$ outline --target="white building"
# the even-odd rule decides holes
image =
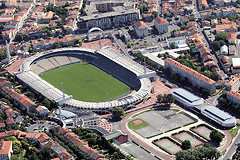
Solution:
[[[139,38],[143,38],[147,36],[148,36],[148,28],[146,24],[142,21],[136,21],[134,24],[134,28],[136,33]]]
[[[223,45],[220,49],[220,54],[223,55],[228,55],[228,47],[225,45]]]
[[[186,37],[184,36],[180,36],[182,37],[178,37],[167,39],[166,40],[168,47],[169,48],[172,46],[170,45],[174,43],[176,47],[180,48],[181,47],[187,47],[188,45],[186,43]]]
[[[167,33],[168,31],[168,23],[165,19],[161,17],[156,17],[158,18],[154,19],[154,25],[156,29],[157,29],[159,34]]]

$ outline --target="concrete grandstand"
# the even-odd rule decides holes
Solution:
[[[184,89],[180,88],[178,88],[170,91],[170,92],[173,96],[175,100],[182,104],[186,107],[200,114],[201,114],[217,123],[223,127],[230,128],[235,126],[236,124],[236,119],[230,115],[213,106],[208,106],[210,105],[206,104],[202,98],[198,97]]]
[[[156,75],[155,72],[145,68],[128,57],[125,56],[108,47],[106,47],[99,50],[95,50],[84,48],[65,48],[57,49],[37,54],[31,57],[22,63],[19,71],[14,74],[23,82],[29,86],[35,91],[43,95],[51,100],[54,100],[60,104],[78,109],[84,110],[99,111],[97,112],[106,111],[110,111],[116,107],[123,107],[127,106],[131,104],[136,104],[144,100],[144,98],[148,96],[152,88],[151,82],[149,78],[155,79]],[[65,95],[65,99],[63,99],[63,93],[58,89],[39,77],[39,74],[63,66],[83,62],[87,62],[92,64],[114,77],[131,87],[135,92],[129,95],[112,100],[104,102],[94,103],[96,102],[87,102],[79,101],[74,99],[69,95]]]

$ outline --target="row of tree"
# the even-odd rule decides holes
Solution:
[[[109,141],[107,141],[105,137],[96,136],[93,132],[92,130],[81,128],[83,127],[79,127],[77,128],[72,130],[73,132],[79,136],[79,138],[83,140],[88,142],[89,146],[94,149],[97,149],[98,151],[102,150],[106,150],[106,152],[104,154],[106,157],[107,158],[111,160],[122,159],[126,158],[125,157],[120,151],[119,149],[114,147]]]
[[[167,94],[161,95],[163,94],[159,94],[157,97],[158,104],[159,103],[165,103],[170,104],[175,102],[175,99],[174,99],[172,94]]]
[[[221,154],[216,148],[210,147],[200,146],[202,147],[198,147],[191,149],[185,150],[179,151],[181,152],[176,153],[176,160],[194,160],[211,159],[218,159],[221,155]]]

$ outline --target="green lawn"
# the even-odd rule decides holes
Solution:
[[[233,128],[228,130],[232,137],[233,139],[235,137],[237,133],[240,128],[240,126],[237,126]]]
[[[128,126],[130,129],[137,130],[145,127],[149,125],[149,123],[147,123],[147,122],[143,120],[138,118],[139,119],[135,119],[129,122],[128,121]],[[137,120],[141,120],[142,122],[142,123],[137,125],[132,122],[136,121]]]
[[[66,66],[43,73],[43,74],[39,76],[57,88],[61,90],[61,82],[63,82],[64,89],[68,95],[72,95],[74,99],[89,102],[100,102],[108,100],[108,99],[117,97],[122,95],[130,91],[130,87],[114,78],[93,65],[86,63],[79,63]]]

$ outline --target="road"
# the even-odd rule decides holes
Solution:
[[[10,43],[12,43],[12,42],[15,38],[16,35],[20,30],[24,24],[26,19],[27,19],[30,14],[35,7],[35,4],[36,0],[33,2],[35,3],[32,3],[28,10],[22,17],[16,28],[12,37],[10,40]]]
[[[230,146],[230,147],[226,152],[222,160],[226,160],[231,159],[235,152],[237,148],[239,143],[240,143],[240,136],[239,131],[235,139]]]

